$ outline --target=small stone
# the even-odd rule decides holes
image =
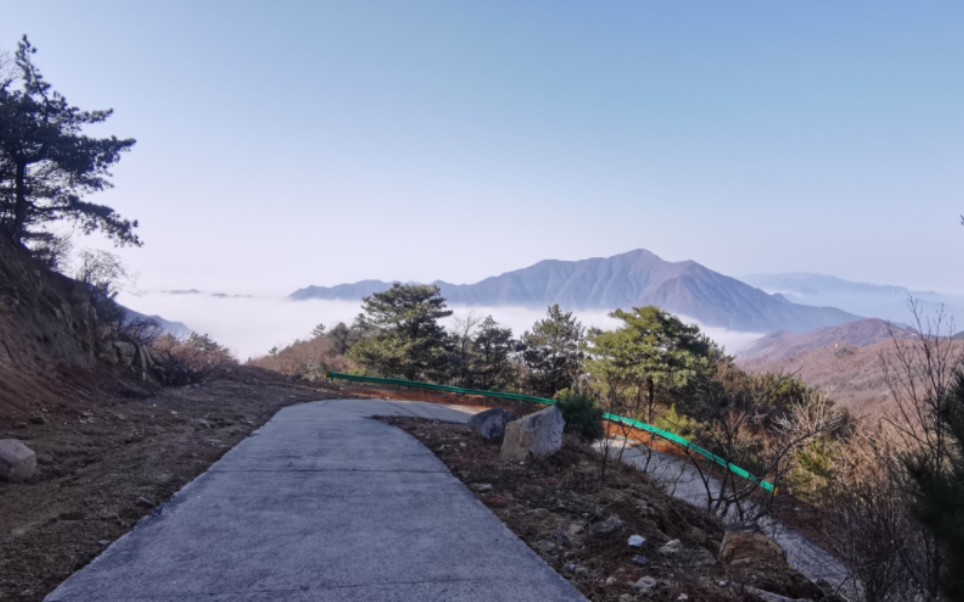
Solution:
[[[658,585],[658,581],[654,578],[650,576],[643,576],[634,584],[637,590],[644,594],[648,594],[652,592]]]
[[[578,575],[580,575],[588,573],[588,569],[577,563],[574,562],[570,562],[565,565],[565,569],[569,572]]]
[[[681,593],[677,598],[677,600],[681,601],[685,601],[689,599],[687,594],[685,593]]]
[[[468,421],[468,425],[485,440],[490,442],[501,443],[505,434],[506,425],[515,418],[514,414],[498,408],[473,415]]]
[[[110,543],[110,541],[108,540],[99,540],[97,543],[99,546],[104,547],[108,546]]]
[[[611,516],[604,520],[590,525],[590,533],[597,536],[606,535],[613,533],[619,530],[623,527],[623,522],[617,517]]]
[[[486,497],[482,501],[488,506],[494,508],[503,508],[507,506],[511,503],[511,499],[507,497],[503,496],[495,495],[491,495]]]
[[[204,419],[199,418],[192,420],[193,424],[199,428],[204,429],[208,429],[212,428],[210,422]]]
[[[42,415],[36,415],[29,418],[29,422],[36,425],[44,425],[48,422],[46,417]]]
[[[647,558],[641,555],[634,555],[632,559],[633,563],[639,566],[647,566],[651,564],[651,561]]]
[[[27,480],[35,473],[37,465],[36,453],[17,439],[1,439],[0,444],[0,478],[15,482]]]
[[[698,566],[711,566],[716,564],[716,556],[704,548],[699,548],[689,557],[691,564]]]
[[[557,546],[553,542],[546,540],[539,540],[533,545],[537,550],[544,553],[548,553],[553,551]]]
[[[665,555],[674,555],[679,554],[682,550],[682,543],[677,539],[673,539],[668,542],[662,546],[658,549],[658,553]]]
[[[139,506],[146,508],[154,508],[155,506],[154,502],[145,497],[141,496],[136,499],[135,503]]]
[[[475,490],[481,493],[489,492],[493,490],[493,485],[490,483],[478,483],[472,486],[476,489]]]
[[[628,538],[628,542],[629,547],[637,549],[642,547],[646,543],[646,539],[642,536],[637,534],[633,534]]]
[[[14,424],[14,428],[19,430],[26,429],[28,428],[28,424],[25,422],[17,422]]]
[[[617,581],[616,577],[612,576],[609,576],[605,581],[606,585],[610,586],[616,583]]]

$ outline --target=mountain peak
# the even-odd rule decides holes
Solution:
[[[547,260],[471,284],[459,285],[436,281],[446,299],[453,305],[542,307],[557,303],[569,309],[615,310],[650,305],[696,320],[703,324],[746,332],[805,331],[846,323],[860,318],[834,308],[799,305],[713,271],[694,261],[668,262],[646,249],[639,248],[609,257],[598,257],[575,261]],[[390,283],[370,280],[330,287],[307,287],[292,294],[291,299],[338,299],[355,300],[390,287]]]

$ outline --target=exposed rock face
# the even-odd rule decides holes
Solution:
[[[563,432],[566,422],[557,406],[553,406],[508,423],[501,450],[501,459],[509,461],[523,461],[531,457],[536,459],[546,457],[561,449]]]
[[[468,422],[469,426],[485,440],[500,443],[504,438],[506,425],[510,422],[515,419],[515,415],[511,412],[510,412],[498,408],[482,412],[471,417]]]
[[[10,481],[17,482],[27,480],[34,474],[37,465],[36,454],[21,442],[15,439],[1,439],[0,444],[0,478]]]
[[[73,387],[65,379],[73,384],[88,380],[94,368],[103,365],[108,355],[112,360],[109,364],[143,377],[151,364],[146,351],[136,340],[109,340],[98,327],[95,310],[87,287],[67,277],[49,271],[37,262],[22,248],[3,238],[0,242],[0,383],[0,416],[28,416],[36,413],[36,408],[54,399],[62,399],[65,391]]]
[[[0,240],[0,369],[36,370],[49,368],[52,364],[88,368],[93,367],[96,354],[96,318],[89,295],[82,285],[61,275],[47,272],[24,251],[5,240]]]

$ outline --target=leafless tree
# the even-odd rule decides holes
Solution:
[[[951,434],[949,423],[955,374],[964,364],[964,346],[953,339],[953,321],[940,309],[932,316],[926,316],[917,300],[910,299],[909,304],[914,323],[913,336],[902,336],[891,327],[892,353],[880,355],[879,359],[884,378],[894,403],[893,410],[884,416],[883,421],[893,432],[896,442],[894,447],[881,451],[877,461],[886,469],[891,480],[905,495],[905,507],[909,505],[914,486],[907,471],[907,461],[912,458],[925,463],[939,471],[948,470],[954,449],[949,440]],[[932,536],[920,530],[916,546],[902,549],[901,560],[909,574],[921,589],[926,599],[937,599],[944,558],[942,551]]]
[[[771,510],[777,497],[761,490],[761,478],[776,484],[782,482],[793,467],[797,452],[812,441],[844,427],[850,418],[821,393],[809,392],[777,411],[773,399],[778,395],[773,388],[777,380],[756,380],[749,386],[736,391],[717,386],[710,387],[701,399],[705,425],[698,438],[703,447],[729,462],[748,471],[752,478],[745,478],[709,459],[692,448],[687,452],[704,485],[708,509],[730,521],[754,522]]]

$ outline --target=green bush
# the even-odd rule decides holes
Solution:
[[[556,404],[559,408],[566,422],[566,430],[579,435],[585,439],[592,441],[601,438],[604,434],[602,419],[603,411],[597,407],[593,398],[585,394],[566,389],[558,393],[555,398]]]
[[[678,412],[675,405],[671,405],[664,415],[658,418],[655,422],[654,426],[666,431],[688,438],[693,436],[697,433],[700,423],[696,420]]]

